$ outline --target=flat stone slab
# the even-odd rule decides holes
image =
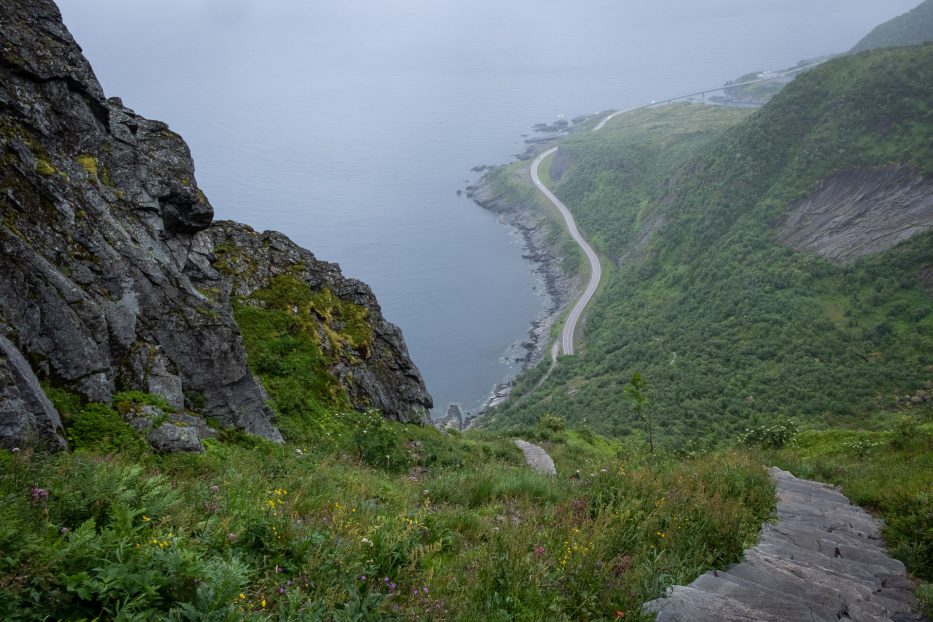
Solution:
[[[777,492],[777,524],[764,524],[759,544],[746,552],[743,561],[724,570],[707,572],[689,586],[673,586],[665,597],[645,603],[644,610],[657,613],[656,622],[745,621],[779,622],[820,621],[882,622],[927,621],[922,615],[911,612],[917,605],[902,563],[889,557],[883,546],[880,521],[848,501],[837,489],[822,483],[799,479],[773,466],[770,470]]]
[[[538,473],[552,475],[556,475],[556,469],[552,458],[548,455],[544,449],[539,446],[517,438],[514,442],[517,447],[521,449],[524,454],[527,463],[532,470]]]

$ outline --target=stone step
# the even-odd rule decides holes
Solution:
[[[825,572],[847,577],[871,586],[876,590],[880,590],[883,586],[878,575],[890,573],[890,567],[839,557],[831,557],[823,553],[783,543],[760,542],[755,551],[775,557],[797,562]]]
[[[556,475],[556,469],[552,459],[543,448],[539,446],[517,438],[514,443],[523,453],[527,463],[532,470],[538,473],[550,475]]]
[[[786,570],[776,567],[766,568],[750,563],[744,563],[735,565],[725,572],[719,572],[720,576],[725,575],[732,580],[745,582],[751,585],[758,585],[784,595],[789,599],[798,598],[815,605],[836,615],[845,610],[846,606],[845,598],[836,592],[824,589],[817,585]]]
[[[736,600],[754,609],[775,614],[789,616],[793,619],[810,620],[817,622],[837,622],[840,610],[838,603],[834,606],[826,606],[820,603],[809,601],[801,594],[789,594],[774,590],[765,585],[754,583],[727,573],[707,573],[691,583],[691,587]]]
[[[802,480],[783,480],[775,483],[775,486],[778,491],[801,494],[844,505],[849,503],[848,498],[834,488],[816,484]]]
[[[766,524],[761,531],[760,541],[777,543],[782,542],[835,556],[835,549],[840,545],[854,547],[859,547],[878,555],[885,555],[884,551],[879,545],[881,541],[842,532],[829,532],[815,527],[803,521],[797,520],[785,520],[779,525]]]
[[[708,621],[761,622],[840,621],[861,622],[923,622],[923,615],[910,613],[916,602],[903,564],[887,555],[880,537],[880,521],[852,504],[835,488],[821,483],[797,479],[787,472],[773,467],[770,471],[776,487],[778,523],[764,525],[757,547],[746,551],[744,560],[723,571],[712,571],[701,576],[689,586],[675,586],[669,589],[667,595],[643,605],[646,611],[657,612],[658,622],[704,622]]]
[[[774,615],[754,609],[738,601],[690,587],[676,586],[670,589],[668,597],[646,603],[645,610],[657,613],[656,622],[787,622],[788,618]]]
[[[872,575],[877,576],[881,574],[902,575],[907,571],[902,563],[889,557],[882,549],[871,545],[855,546],[835,540],[837,533],[829,534],[824,538],[816,537],[808,538],[802,533],[791,530],[787,533],[783,533],[778,528],[765,530],[759,542],[762,550],[787,550],[790,555],[815,559],[819,563],[829,564],[833,567],[848,567],[851,561],[869,569]]]

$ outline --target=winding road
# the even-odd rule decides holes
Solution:
[[[564,326],[560,340],[551,349],[552,366],[535,387],[542,385],[554,368],[561,349],[564,355],[574,355],[574,336],[577,324],[583,312],[598,288],[602,273],[600,262],[596,254],[580,233],[573,217],[568,209],[541,181],[538,171],[541,164],[546,158],[557,151],[558,147],[552,147],[537,156],[530,166],[530,174],[533,183],[559,211],[565,220],[570,235],[583,250],[589,261],[591,269],[591,277],[586,289],[571,311]],[[820,61],[811,65],[791,69],[776,73],[768,77],[704,90],[610,113],[592,128],[592,132],[598,132],[612,119],[620,115],[640,109],[653,107],[687,98],[723,90],[727,88],[756,84],[769,81],[815,67],[825,61]]]
[[[556,146],[539,155],[533,162],[530,168],[531,178],[534,184],[560,212],[566,222],[567,228],[572,238],[583,250],[589,261],[591,269],[591,276],[586,289],[583,294],[573,307],[564,325],[561,340],[562,348],[564,355],[574,355],[574,333],[578,322],[585,308],[595,293],[600,283],[602,271],[600,262],[595,252],[580,234],[573,217],[567,207],[541,181],[538,172],[540,166],[544,159],[558,150]],[[556,358],[556,348],[552,353],[552,357]]]

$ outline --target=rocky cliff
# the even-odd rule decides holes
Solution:
[[[215,291],[222,308],[283,309],[308,331],[321,356],[321,372],[343,400],[358,410],[376,408],[394,420],[413,423],[425,422],[433,402],[426,390],[419,371],[410,358],[399,328],[383,319],[379,304],[368,285],[355,279],[343,277],[337,264],[320,261],[309,251],[300,247],[278,232],[259,233],[245,225],[229,221],[219,221],[204,232],[213,245],[218,281],[204,282],[203,292]]]
[[[163,123],[142,118],[115,98],[108,99],[51,0],[4,0],[0,12],[0,339],[0,408],[2,443],[14,446],[31,438],[63,446],[62,425],[41,394],[23,399],[23,387],[37,387],[40,381],[76,393],[88,401],[109,402],[115,391],[133,389],[161,395],[175,408],[198,406],[199,412],[221,424],[281,442],[263,387],[251,373],[231,305],[231,295],[246,297],[278,272],[290,271],[312,288],[326,287],[334,296],[363,308],[373,335],[371,347],[353,357],[332,356],[332,371],[354,405],[379,406],[388,417],[409,421],[420,420],[432,403],[398,329],[385,321],[369,288],[357,281],[343,278],[335,265],[322,263],[278,234],[259,234],[230,222],[212,226],[213,208],[195,182],[193,162],[185,142]],[[244,258],[236,272],[217,270],[216,243]]]
[[[836,173],[821,181],[816,189],[804,199],[795,203],[777,235],[778,240],[798,250],[815,253],[827,258],[846,263],[861,257],[882,252],[933,227],[933,180],[903,164],[876,168],[857,168]]]

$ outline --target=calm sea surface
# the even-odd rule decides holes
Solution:
[[[388,319],[400,325],[440,412],[451,400],[475,409],[495,383],[516,372],[501,360],[510,345],[526,337],[529,323],[542,314],[546,301],[530,264],[521,258],[521,240],[491,215],[455,193],[475,177],[468,170],[476,164],[504,162],[523,150],[522,136],[532,124],[612,108],[622,108],[714,86],[752,70],[779,69],[806,58],[847,50],[875,25],[912,8],[919,0],[586,0],[570,3],[545,0],[368,0],[59,0],[66,22],[92,62],[108,95],[117,95],[140,114],[165,121],[189,141],[200,181],[220,217],[243,221],[257,228],[281,230],[325,260],[340,262],[345,273],[371,284]]]

